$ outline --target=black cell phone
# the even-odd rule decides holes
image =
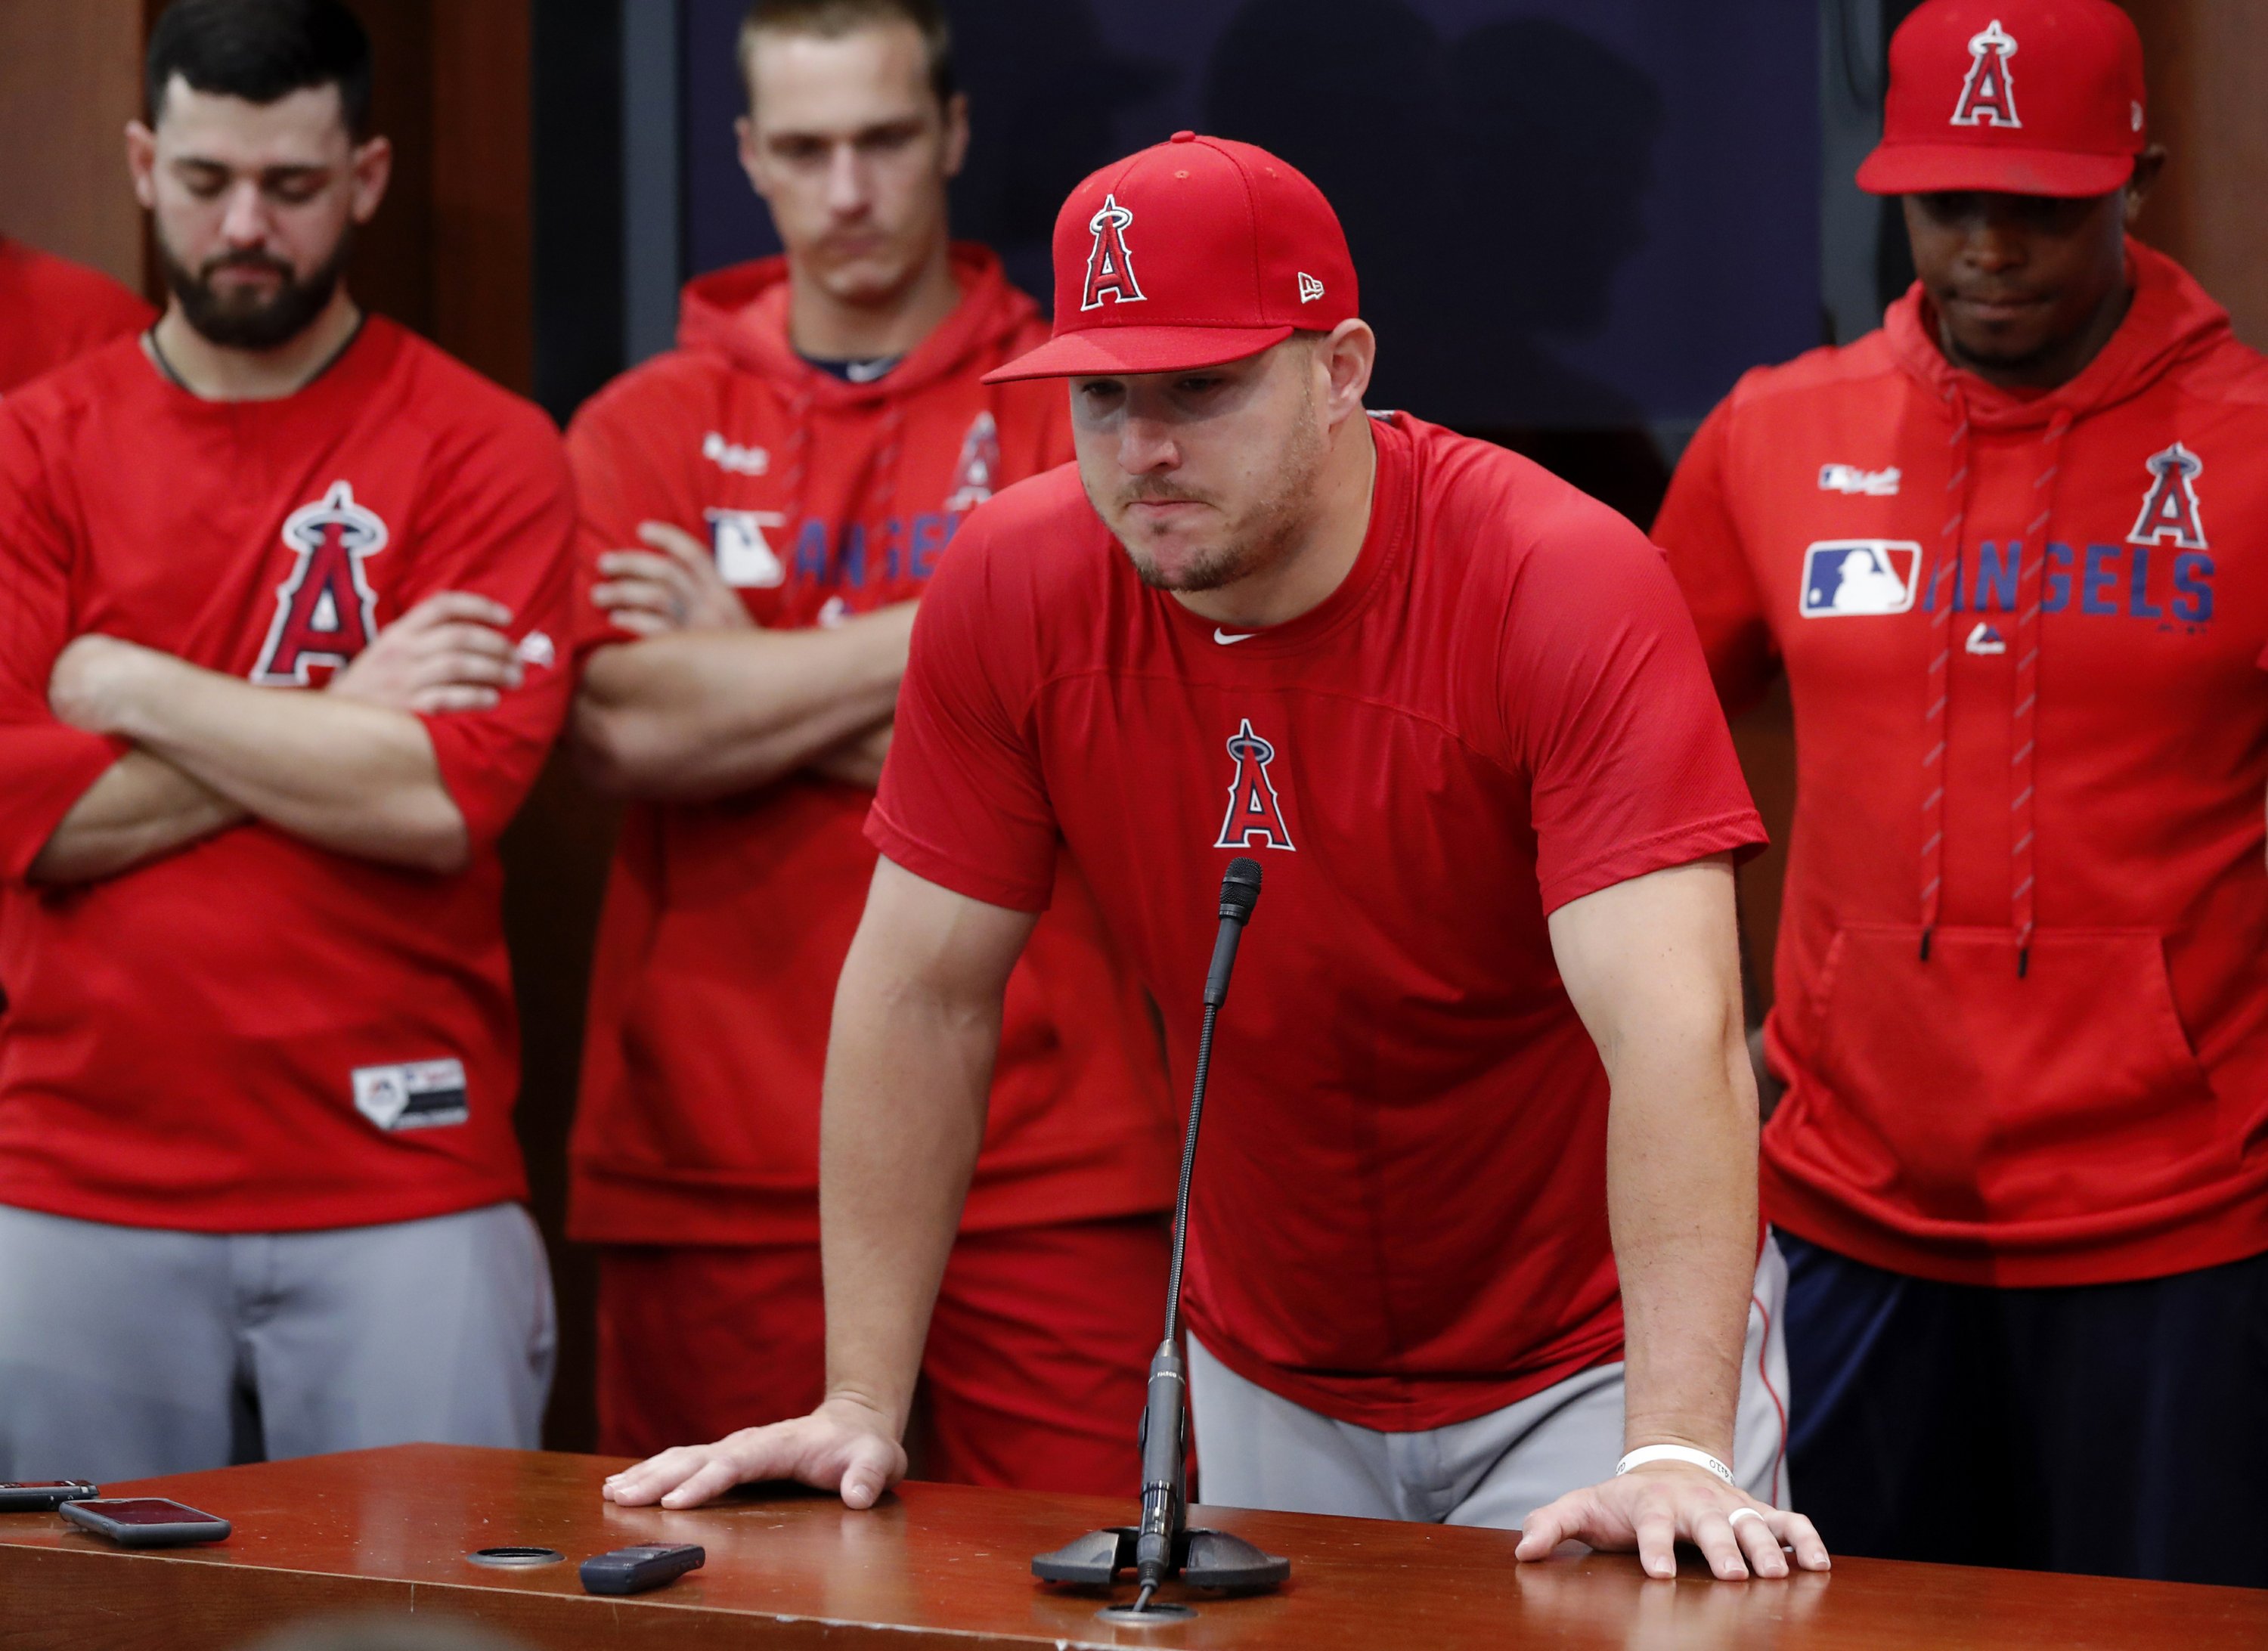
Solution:
[[[66,1502],[99,1496],[99,1486],[90,1481],[42,1481],[39,1482],[0,1482],[0,1512],[51,1511]]]
[[[72,1500],[61,1503],[59,1510],[66,1520],[127,1547],[162,1547],[217,1542],[228,1538],[232,1529],[230,1522],[169,1500],[151,1498]]]
[[[645,1591],[663,1585],[705,1563],[705,1550],[698,1544],[666,1545],[657,1544],[625,1547],[585,1559],[580,1567],[580,1579],[587,1593],[608,1595],[629,1595]]]

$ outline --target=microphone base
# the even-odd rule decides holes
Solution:
[[[1290,1559],[1269,1554],[1249,1542],[1228,1533],[1205,1529],[1186,1529],[1175,1535],[1171,1572],[1189,1587],[1242,1592],[1262,1591],[1282,1584],[1290,1575]],[[1124,1573],[1134,1569],[1138,1528],[1115,1527],[1093,1531],[1060,1549],[1034,1558],[1033,1574],[1044,1581],[1108,1588]],[[1162,1608],[1153,1603],[1142,1616],[1155,1616]]]

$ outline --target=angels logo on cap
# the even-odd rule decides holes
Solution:
[[[2015,128],[2022,124],[2016,112],[2009,61],[2016,53],[2017,44],[1995,17],[1986,29],[1973,36],[1968,44],[1972,61],[1950,122],[1955,126],[1987,124]]]
[[[1899,26],[1891,41],[1881,140],[1858,169],[1859,188],[1879,195],[1979,191],[2063,198],[2103,195],[2128,182],[2146,147],[2142,43],[2132,19],[2110,0],[1922,0]],[[2022,58],[2021,100],[2014,60]]]
[[[987,383],[1047,377],[1177,372],[1254,357],[1299,331],[1326,333],[1359,315],[1357,277],[1337,217],[1314,184],[1282,158],[1250,144],[1185,131],[1094,172],[1072,190],[1057,216],[1053,240],[1056,308],[1050,341],[984,375]]]
[[[1114,195],[1106,195],[1103,203],[1088,222],[1094,240],[1088,257],[1081,309],[1099,309],[1107,298],[1120,303],[1145,301],[1124,239],[1124,231],[1132,223],[1133,214],[1117,203]]]

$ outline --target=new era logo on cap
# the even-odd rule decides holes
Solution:
[[[1182,372],[1248,358],[1303,330],[1326,332],[1359,314],[1356,276],[1338,219],[1315,185],[1290,165],[1254,145],[1183,132],[1094,173],[1074,190],[1057,217],[1054,242],[1057,306],[1050,342],[986,376],[988,380]]]

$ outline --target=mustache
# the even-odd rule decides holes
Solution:
[[[208,282],[217,274],[225,271],[261,271],[275,274],[288,281],[297,280],[297,270],[285,260],[261,252],[253,251],[225,254],[209,260],[198,269],[198,280]]]
[[[1120,504],[1183,502],[1211,504],[1215,502],[1207,495],[1160,478],[1142,478],[1121,489],[1119,492]]]

